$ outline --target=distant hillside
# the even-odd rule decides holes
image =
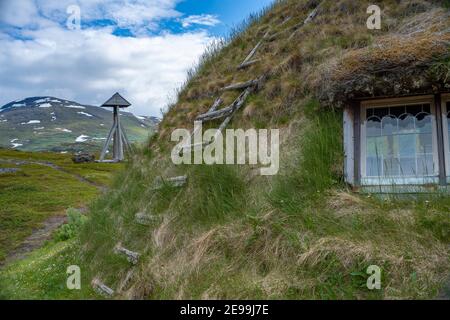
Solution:
[[[111,110],[93,106],[85,105],[72,101],[50,97],[31,97],[23,100],[12,102],[0,107],[0,146],[29,151],[47,151],[64,152],[87,151],[98,152],[107,136],[112,123],[112,117]],[[127,112],[121,112],[122,123],[131,142],[143,142],[155,129],[159,120],[153,117],[136,116]]]

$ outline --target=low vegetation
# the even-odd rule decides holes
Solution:
[[[73,164],[69,155],[62,155],[50,153],[31,153],[0,149],[0,164],[2,168],[15,168],[20,170],[16,172],[0,174],[0,261],[4,260],[10,252],[19,246],[24,239],[30,235],[34,229],[38,228],[50,217],[65,215],[65,210],[70,207],[83,208],[101,193],[100,186],[107,186],[111,178],[111,174],[119,169],[121,165],[88,164],[78,165]],[[46,166],[49,163],[57,165],[61,170]],[[88,180],[81,182],[80,178]]]
[[[180,92],[178,102],[169,109],[163,120],[159,134],[150,140],[148,148],[137,151],[106,194],[97,199],[90,208],[88,221],[82,225],[79,236],[61,246],[59,252],[42,250],[36,268],[48,282],[33,275],[27,261],[12,266],[6,272],[6,297],[16,297],[21,287],[28,297],[44,297],[99,298],[90,287],[90,281],[96,277],[115,290],[115,298],[168,299],[430,299],[435,297],[450,273],[449,245],[450,197],[443,195],[377,197],[370,194],[355,194],[342,180],[342,112],[335,106],[323,106],[308,80],[319,76],[319,67],[354,50],[372,45],[377,39],[397,30],[417,14],[441,5],[436,1],[384,1],[383,6],[389,18],[382,31],[368,32],[365,26],[367,1],[323,1],[321,12],[314,22],[294,34],[283,34],[263,47],[258,55],[262,62],[238,73],[236,67],[268,29],[275,33],[302,22],[321,1],[279,1],[259,15],[252,17],[222,45],[209,51]],[[234,118],[231,128],[281,128],[281,164],[280,175],[273,177],[257,176],[253,166],[174,166],[169,159],[172,145],[169,140],[172,129],[191,126],[195,117],[208,109],[224,85],[250,79],[263,74],[267,77],[261,90],[252,94],[243,111]],[[65,289],[65,268],[70,264],[80,265],[82,272],[82,291],[72,292]],[[188,175],[188,184],[183,188],[165,187],[157,191],[153,186],[158,176],[171,177],[184,174]],[[382,270],[382,290],[371,291],[366,287],[367,267],[377,264]],[[142,255],[135,267],[113,249],[119,244]],[[148,226],[136,223],[137,212],[149,216]],[[222,95],[227,104],[237,97],[237,91]],[[56,272],[45,273],[54,263]]]

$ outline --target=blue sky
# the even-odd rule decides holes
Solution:
[[[247,16],[271,4],[272,0],[109,0],[0,0],[0,79],[0,105],[27,97],[48,95],[77,101],[81,103],[99,105],[113,93],[118,90],[134,104],[130,111],[137,114],[160,116],[160,112],[174,97],[173,93],[184,81],[187,70],[194,65],[205,48],[210,42],[226,35]],[[77,28],[77,9],[79,14],[81,28]]]
[[[177,5],[178,10],[187,14],[188,15],[198,15],[205,14],[217,15],[221,23],[209,29],[210,32],[216,35],[221,36],[227,35],[232,27],[238,24],[246,18],[250,14],[258,11],[271,4],[274,0],[243,0],[239,1],[235,0],[186,0]]]

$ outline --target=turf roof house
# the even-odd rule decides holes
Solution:
[[[337,61],[323,73],[322,82],[319,95],[325,104],[342,106],[344,111],[344,148],[345,154],[344,173],[346,181],[356,188],[375,192],[432,190],[448,186],[450,181],[450,34],[447,21],[445,31],[422,32],[415,35],[399,34],[380,40],[373,47],[351,51]]]

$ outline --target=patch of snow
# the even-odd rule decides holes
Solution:
[[[75,141],[76,142],[86,142],[88,140],[89,136],[84,135],[80,135],[82,136],[77,137]]]
[[[145,120],[145,117],[135,115],[136,118],[140,120]]]
[[[102,126],[102,127],[106,125],[101,123],[100,126]]]
[[[106,140],[106,138],[93,138],[93,140]]]
[[[35,127],[34,130],[41,130],[45,129],[45,127]]]
[[[82,112],[77,112],[78,114],[87,116],[88,117],[92,117],[94,116],[88,113]]]
[[[26,123],[25,122],[21,123],[22,125],[33,124],[39,124],[42,122],[39,120],[31,120]]]
[[[45,99],[41,99],[34,101],[35,104],[39,104],[47,102],[51,99],[49,98],[43,98]]]
[[[22,146],[23,146],[23,144],[17,143],[12,143],[12,148],[16,148]]]
[[[63,154],[67,154],[69,152],[67,151],[62,151],[59,153]]]
[[[141,127],[146,128],[146,126],[142,124],[141,123]]]
[[[24,103],[20,103],[22,104],[13,104],[12,106],[13,108],[20,107],[24,107],[27,105]]]
[[[15,138],[17,139],[13,139],[9,142],[12,143],[13,143],[19,140],[20,139]]]
[[[40,104],[39,107],[40,108],[49,108],[53,106],[49,103],[42,103],[44,104]]]
[[[78,109],[86,109],[85,107],[77,105],[68,105],[63,107],[69,108]]]
[[[71,133],[72,133],[72,131],[68,129],[62,128],[56,128],[54,129],[62,132]]]
[[[4,120],[0,120],[0,123],[7,122],[9,120],[5,119]]]

